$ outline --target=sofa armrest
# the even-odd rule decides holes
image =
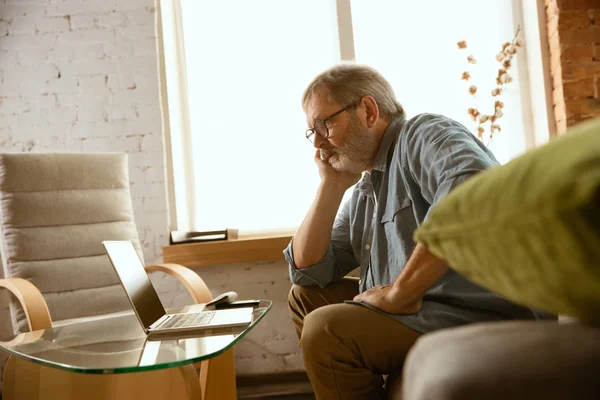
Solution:
[[[25,279],[17,278],[11,278],[7,279],[0,279],[0,288],[4,288],[8,290],[17,298],[25,312],[27,318],[29,329],[33,331],[50,328],[52,327],[52,322],[47,305],[40,291],[31,283]]]
[[[421,337],[410,352],[404,365],[402,384],[402,400],[441,400],[510,399],[515,400],[539,398],[548,399],[597,399],[600,393],[600,381],[597,376],[600,359],[600,328],[582,325],[577,323],[559,324],[555,321],[509,321],[511,322],[482,323],[438,331]]]
[[[195,303],[199,304],[208,302],[212,300],[212,296],[207,286],[199,275],[190,269],[182,265],[166,263],[168,264],[157,264],[145,267],[147,272],[152,272],[159,271],[170,275],[178,279],[183,284],[190,294]]]

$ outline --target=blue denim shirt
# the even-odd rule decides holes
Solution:
[[[319,262],[307,268],[297,269],[294,264],[292,243],[283,251],[290,266],[290,276],[293,283],[302,286],[317,285],[322,287],[339,280],[356,268],[360,268],[360,292],[375,286],[392,284],[404,268],[415,246],[412,233],[426,219],[430,209],[453,189],[472,176],[485,169],[499,165],[494,156],[466,127],[444,116],[432,114],[421,114],[409,120],[398,118],[392,121],[384,133],[371,173],[365,173],[354,189],[350,200],[344,204],[335,221],[329,250]],[[423,299],[423,307],[418,313],[411,315],[388,315],[421,333],[472,322],[512,319],[532,319],[546,316],[518,305],[473,283],[455,271],[450,270],[428,290]]]

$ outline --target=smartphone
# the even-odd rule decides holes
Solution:
[[[256,307],[260,304],[260,300],[243,300],[241,301],[229,302],[219,303],[214,306],[216,310],[217,309],[239,308],[246,307]]]

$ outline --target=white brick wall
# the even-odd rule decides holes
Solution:
[[[155,15],[154,0],[0,0],[0,152],[124,151],[129,153],[131,190],[136,220],[147,263],[161,262],[161,245],[167,243],[167,219],[163,145],[159,104],[154,22]],[[287,293],[290,286],[285,263],[278,262],[209,267],[198,270],[214,293],[235,289],[245,298],[270,298],[276,301],[268,319],[236,347],[238,373],[243,374],[261,373],[301,369],[301,364],[294,332],[286,310]],[[190,300],[183,287],[172,279],[158,274],[152,276],[163,301],[169,306],[187,304]]]
[[[273,307],[262,322],[235,346],[237,373],[250,375],[254,374],[304,370],[298,345],[298,341],[287,308],[287,298],[290,286],[287,263],[282,261],[251,264],[233,264],[199,268],[195,271],[203,277],[211,291],[219,293],[232,289],[232,285],[241,298],[264,298],[273,300]]]
[[[154,222],[139,229],[144,238],[144,252],[148,262],[160,262],[160,246],[166,242],[166,208],[162,141],[158,89],[154,23],[155,11],[153,0],[119,1],[86,1],[0,0],[0,151],[124,151],[130,153],[131,187],[137,220],[146,219]],[[149,171],[150,175],[146,180],[145,171]]]

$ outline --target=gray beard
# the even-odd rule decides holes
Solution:
[[[361,173],[369,169],[373,162],[379,145],[378,141],[361,127],[356,117],[352,116],[349,129],[348,137],[342,146],[333,150],[332,155],[338,155],[333,159],[329,159],[330,163],[335,170],[342,172]],[[326,154],[331,153],[326,151]]]

